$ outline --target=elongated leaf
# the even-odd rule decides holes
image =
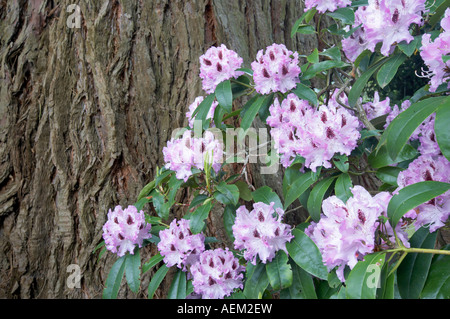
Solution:
[[[186,277],[186,273],[180,269],[178,268],[176,273],[175,274],[170,287],[169,290],[167,298],[170,299],[186,299],[187,284]]]
[[[208,197],[206,194],[198,194],[198,195],[194,197],[189,206],[189,210],[190,209],[198,205],[203,203]]]
[[[139,194],[137,200],[138,201],[145,197],[149,195],[152,190],[154,189],[155,185],[155,180],[153,180],[145,186],[144,187]]]
[[[252,193],[252,197],[255,202],[262,202],[269,205],[273,202],[275,203],[273,208],[283,208],[281,201],[278,195],[268,186],[264,186],[257,189],[253,192]]]
[[[409,253],[401,263],[397,270],[397,282],[400,295],[404,299],[418,299],[426,281],[433,255],[431,254]],[[419,248],[433,249],[436,242],[437,232],[430,233],[428,228],[423,227],[416,231],[409,241],[412,247]]]
[[[390,83],[396,74],[398,69],[402,63],[406,60],[406,55],[402,53],[400,53],[395,55],[380,68],[377,74],[377,81],[380,87],[383,88]]]
[[[303,22],[304,21],[307,23],[309,23],[314,16],[317,11],[315,8],[314,8],[307,11],[295,22],[293,27],[291,31],[291,37],[294,37],[296,34],[298,30],[298,29]]]
[[[432,15],[430,19],[429,24],[433,27],[437,24],[447,8],[450,7],[450,0],[444,0],[442,4],[437,7],[434,14]]]
[[[291,267],[288,263],[288,257],[284,251],[280,250],[276,254],[275,258],[270,262],[266,264],[266,269],[268,278],[271,285],[273,289],[278,290],[286,288],[292,285],[293,279],[293,275]]]
[[[251,201],[252,199],[252,194],[247,183],[243,181],[239,180],[240,181],[235,182],[235,184],[239,190],[239,194],[240,198],[246,201]]]
[[[348,66],[348,64],[342,61],[326,60],[328,61],[324,61],[312,64],[305,72],[301,74],[301,76],[302,80],[306,80],[310,79],[314,77],[319,73],[333,68],[341,68],[347,66]]]
[[[387,214],[390,219],[390,225],[394,228],[403,215],[421,204],[425,203],[434,198],[444,193],[450,189],[450,183],[446,183],[434,181],[425,181],[417,183],[405,187],[392,197],[388,205]]]
[[[443,155],[450,161],[450,97],[447,97],[445,103],[436,111],[435,124],[435,131],[436,139],[438,143],[440,149]]]
[[[148,271],[162,261],[164,257],[162,256],[159,253],[151,257],[149,261],[145,263],[142,267],[142,274],[146,273]]]
[[[355,19],[355,15],[353,10],[350,8],[346,7],[344,8],[340,8],[334,11],[335,12],[331,12],[325,13],[329,16],[341,21],[345,24],[353,24]]]
[[[334,156],[333,162],[335,165],[341,172],[346,173],[348,172],[349,167],[348,156],[346,155],[339,154]]]
[[[285,209],[304,193],[314,182],[315,181],[315,177],[313,176],[312,172],[307,172],[303,174],[301,174],[297,179],[296,178],[290,186],[289,184],[285,197],[284,209]]]
[[[205,129],[209,126],[209,121],[206,121],[206,118],[209,111],[215,99],[215,95],[216,94],[212,93],[205,97],[204,99],[194,111],[192,115],[193,116],[195,116],[195,121],[201,121],[202,125],[202,128]]]
[[[251,124],[261,108],[266,97],[262,96],[259,96],[248,108],[243,115],[241,123],[241,128],[245,131],[250,128]]]
[[[396,158],[407,142],[412,134],[423,121],[440,107],[449,103],[449,98],[440,96],[442,97],[431,97],[413,104],[409,108],[402,112],[392,121],[387,129],[380,139],[380,143],[386,140],[388,152],[391,158]]]
[[[273,103],[274,98],[275,94],[273,93],[271,93],[265,98],[258,112],[258,115],[262,122],[266,121],[266,120],[270,114],[269,108]]]
[[[324,179],[317,183],[312,190],[309,196],[307,203],[307,209],[312,219],[316,222],[318,222],[320,218],[322,203],[325,194],[333,182],[337,177],[330,177],[325,179]]]
[[[313,241],[302,231],[296,228],[292,232],[294,238],[290,242],[286,243],[286,247],[288,251],[290,256],[296,263],[300,267],[312,275],[324,280],[327,280],[328,273],[326,268],[323,263],[321,254],[319,250]]]
[[[309,101],[312,105],[316,106],[318,105],[318,101],[316,93],[310,88],[304,84],[298,83],[296,87],[292,92],[294,93],[301,99]]]
[[[335,186],[335,195],[339,198],[344,202],[346,202],[352,195],[350,188],[354,187],[353,186],[350,176],[346,173],[339,175],[339,176],[336,181]]]
[[[247,278],[245,284],[243,292],[246,298],[251,299],[261,299],[265,290],[269,286],[269,281],[266,270],[265,264],[259,263],[255,265],[248,263],[246,269]]]
[[[398,45],[401,51],[409,57],[413,56],[412,55],[419,46],[420,49],[421,39],[421,35],[419,35],[414,37],[414,38],[415,39],[408,43],[405,41],[400,42]]]
[[[450,256],[443,256],[443,257],[432,262],[426,282],[424,287],[421,293],[421,298],[426,299],[450,299]]]
[[[190,228],[192,233],[195,234],[200,233],[203,229],[205,225],[205,219],[208,218],[212,205],[211,202],[207,202],[207,203],[198,207],[192,214],[190,218]]]
[[[239,190],[237,186],[233,184],[227,184],[223,181],[216,185],[216,192],[214,192],[214,196],[217,200],[225,205],[237,205],[239,198]]]
[[[223,219],[224,227],[227,234],[229,238],[233,241],[235,239],[233,234],[232,227],[234,225],[236,216],[236,207],[233,205],[226,205],[224,210]]]
[[[405,169],[403,169],[399,167],[390,166],[386,166],[388,167],[383,167],[378,170],[377,169],[376,175],[380,180],[391,185],[398,186],[397,183],[398,174]]]
[[[389,154],[386,146],[381,147],[379,150],[375,150],[368,156],[368,161],[371,167],[376,168],[386,167],[404,161],[414,159],[418,154],[417,150],[407,143],[400,152],[394,160]]]
[[[131,254],[126,258],[125,265],[125,274],[128,285],[133,292],[136,293],[139,291],[140,285],[141,268],[140,249],[136,248],[133,255]]]
[[[387,62],[388,58],[383,58],[383,59],[375,63],[364,72],[361,75],[355,82],[352,87],[349,93],[348,100],[349,105],[350,107],[354,107],[355,106],[357,101],[361,96],[362,91],[369,80],[375,71],[377,71],[383,64]]]
[[[359,261],[350,272],[346,281],[346,298],[351,299],[375,299],[377,289],[381,274],[381,270],[385,261],[385,254],[377,253],[374,254],[366,255],[363,261]]]
[[[148,297],[149,299],[153,299],[154,294],[160,285],[170,268],[168,267],[164,264],[159,268],[153,276],[149,284],[148,289]]]
[[[220,106],[229,114],[232,110],[233,94],[232,96],[231,84],[230,80],[227,80],[220,83],[216,86],[215,92],[215,96]]]
[[[103,299],[116,299],[118,294],[123,277],[125,269],[125,261],[128,255],[124,255],[118,259],[113,265],[108,275],[103,293]]]

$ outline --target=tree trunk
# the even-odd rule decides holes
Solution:
[[[308,54],[317,45],[314,36],[289,37],[294,21],[303,13],[303,1],[239,1],[200,0],[196,1],[149,1],[7,0],[0,3],[0,298],[100,298],[107,275],[116,257],[108,252],[99,259],[99,252],[92,252],[102,240],[102,229],[108,209],[118,204],[124,206],[134,203],[141,188],[153,178],[156,168],[163,166],[162,151],[174,128],[186,126],[185,112],[196,96],[202,95],[198,58],[211,46],[223,43],[240,54],[249,68],[258,51],[275,42],[282,43],[302,54]],[[119,297],[145,297],[151,272],[144,275],[141,291],[136,296],[123,285]],[[253,170],[254,180],[279,188],[281,184],[280,174],[261,177]],[[73,265],[79,266],[81,278],[80,287],[68,285]],[[157,251],[153,244],[140,253],[144,262]],[[165,298],[166,281],[156,297]]]

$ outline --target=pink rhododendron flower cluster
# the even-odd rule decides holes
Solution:
[[[125,255],[127,251],[131,254],[134,254],[135,245],[142,247],[143,241],[145,239],[151,238],[150,230],[152,225],[145,222],[145,216],[143,211],[138,211],[136,207],[131,205],[124,209],[119,205],[114,208],[113,212],[110,208],[107,215],[108,219],[103,228],[103,237],[107,249],[116,254],[120,257]]]
[[[444,31],[433,41],[431,39],[431,34],[427,33],[422,36],[422,45],[420,55],[429,69],[427,76],[430,77],[430,85],[429,92],[435,92],[438,86],[450,79],[450,60],[444,62],[442,55],[450,55],[450,8],[447,8],[444,16],[440,24]],[[446,87],[450,89],[450,81]]]
[[[256,61],[252,62],[251,65],[253,72],[253,77],[255,84],[255,90],[261,94],[267,94],[271,92],[280,92],[285,93],[294,88],[299,81],[299,75],[301,71],[299,66],[298,53],[288,50],[284,44],[275,44],[275,43],[266,48],[265,53],[261,49],[257,54]]]
[[[358,130],[359,124],[358,118],[350,114],[346,109],[336,106],[338,103],[329,103],[329,106],[323,105],[319,106],[319,109],[312,108],[307,101],[299,99],[295,94],[291,93],[280,103],[277,98],[269,109],[270,115],[267,119],[267,123],[271,128],[271,134],[275,148],[281,156],[281,162],[284,167],[288,167],[298,154],[305,159],[305,166],[315,172],[317,167],[322,166],[328,168],[332,167],[330,161],[336,153],[350,155],[351,151],[356,147],[360,134]]]
[[[188,120],[188,124],[190,128],[194,127],[195,116],[191,116],[204,99],[204,97],[203,96],[199,96],[195,98],[194,102],[189,105],[189,110],[186,114],[186,116]],[[218,102],[217,101],[213,101],[213,102],[208,113],[206,117],[206,120],[210,119],[213,120],[215,110],[218,104]],[[213,127],[214,126],[214,122],[212,121],[211,123]]]
[[[337,0],[333,1],[327,0],[305,0],[305,11],[306,11],[315,7],[316,8],[318,12],[323,13],[327,11],[332,12],[333,12],[339,8],[342,8],[347,6],[351,4],[351,0]]]
[[[235,249],[244,250],[244,258],[255,265],[258,256],[262,263],[266,263],[274,258],[277,251],[281,249],[287,253],[286,246],[286,242],[290,241],[293,237],[291,233],[291,228],[289,225],[282,223],[282,219],[284,212],[281,208],[274,208],[273,202],[269,205],[261,202],[253,203],[253,210],[249,212],[244,205],[240,207],[236,210],[236,216],[235,223],[232,228],[235,239],[234,244]]]
[[[189,266],[198,261],[199,256],[205,249],[204,242],[205,238],[203,234],[192,234],[189,225],[189,220],[183,219],[178,220],[174,219],[170,224],[170,228],[159,232],[161,241],[157,245],[161,255],[164,256],[164,263],[169,267],[176,265],[179,269],[187,270],[186,266]]]
[[[336,267],[338,278],[343,282],[345,281],[344,274],[344,269],[347,264],[352,269],[358,261],[362,259],[364,255],[371,253],[375,247],[375,232],[379,223],[379,217],[386,211],[391,195],[386,192],[382,192],[372,197],[367,190],[358,185],[352,188],[353,197],[349,198],[346,203],[335,196],[329,197],[323,201],[322,206],[323,213],[318,223],[312,222],[305,232],[316,244],[322,254],[323,260],[329,271]]]
[[[448,172],[450,171],[450,162],[442,155],[435,156],[425,155],[421,155],[417,159],[410,163],[407,169],[399,173],[397,180],[398,188],[396,192],[409,185],[424,181],[436,181],[450,183],[450,176]],[[430,232],[434,232],[438,228],[442,227],[450,215],[450,191],[447,192],[421,205],[407,213],[405,217],[415,219],[414,224],[417,230],[420,226],[429,225]]]
[[[243,72],[237,70],[241,67],[243,60],[237,53],[229,49],[223,44],[219,47],[211,47],[199,58],[200,62],[200,77],[202,80],[202,86],[204,91],[209,94],[214,92],[217,85],[223,81],[238,77],[244,74]]]
[[[172,138],[163,149],[164,160],[166,164],[165,167],[176,172],[176,177],[185,181],[185,183],[192,174],[191,168],[197,168],[203,171],[206,159],[207,161],[217,173],[221,166],[223,159],[223,145],[222,140],[215,138],[215,135],[210,131],[206,131],[203,137],[200,138],[192,137],[192,131],[186,130],[181,138],[177,139]]]
[[[202,298],[207,299],[221,299],[229,295],[237,288],[243,288],[243,276],[242,272],[246,269],[240,265],[238,260],[228,248],[224,249],[218,248],[213,250],[206,250],[200,254],[198,262],[193,265],[190,269],[193,277],[192,283],[194,288],[194,292],[202,295]]]
[[[355,22],[352,27],[355,28],[361,26],[359,30],[357,30],[346,39],[343,40],[343,49],[348,59],[354,61],[359,54],[366,49],[374,52],[375,48],[378,43],[382,43],[380,51],[383,55],[388,56],[391,52],[394,45],[403,41],[410,42],[415,38],[410,34],[409,29],[412,24],[422,25],[422,14],[425,10],[425,0],[368,0],[368,6],[363,6],[358,8],[355,13]]]

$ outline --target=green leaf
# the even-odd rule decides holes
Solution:
[[[401,263],[397,270],[397,281],[399,293],[403,299],[418,299],[425,284],[433,256],[432,254],[414,253],[408,253],[408,254]],[[412,247],[418,248],[433,249],[436,242],[437,232],[430,233],[428,228],[422,227],[416,231],[409,241]]]
[[[365,256],[363,261],[359,261],[350,272],[346,281],[346,298],[351,299],[375,299],[378,284],[380,279],[381,271],[385,261],[385,254],[379,253],[371,254]]]
[[[302,34],[312,34],[316,33],[316,32],[315,28],[311,25],[307,24],[303,24],[299,25],[296,32]]]
[[[134,254],[129,254],[125,261],[125,274],[128,285],[133,292],[136,293],[139,291],[140,285],[140,281],[141,271],[140,267],[141,265],[140,252],[139,248],[134,249]]]
[[[418,154],[417,150],[409,144],[406,144],[395,159],[392,159],[388,152],[387,148],[388,147],[384,146],[377,150],[375,150],[368,156],[368,161],[371,167],[375,168],[379,168],[384,167],[405,161],[410,160],[415,158]]]
[[[333,161],[337,169],[338,168],[341,172],[346,173],[347,173],[349,168],[348,155],[336,154],[333,159]]]
[[[312,105],[316,106],[318,105],[318,101],[316,93],[310,88],[303,84],[299,83],[298,83],[296,87],[292,92],[296,94],[300,99],[306,100],[312,104]]]
[[[439,22],[442,16],[443,15],[444,15],[446,9],[450,7],[450,0],[446,0],[435,10],[435,14],[432,15],[429,21],[429,25],[430,24],[432,28]]]
[[[281,201],[278,195],[268,186],[264,186],[257,189],[253,192],[252,193],[252,197],[255,202],[262,202],[269,205],[273,202],[275,203],[273,208],[283,208]]]
[[[252,193],[247,183],[243,181],[239,180],[240,181],[235,182],[235,184],[239,190],[239,197],[246,201],[251,201],[252,199]]]
[[[200,233],[203,229],[205,225],[205,219],[209,217],[208,216],[212,207],[212,206],[211,202],[207,202],[206,204],[200,206],[191,214],[190,221],[190,227],[192,234],[196,234]]]
[[[194,111],[192,115],[193,117],[194,115],[196,121],[200,120],[202,124],[202,128],[205,129],[209,126],[209,121],[206,121],[206,118],[211,107],[215,99],[215,95],[216,94],[212,93],[205,97],[204,99]]]
[[[246,268],[247,279],[246,279],[244,288],[243,292],[246,298],[251,299],[261,299],[265,290],[269,286],[269,281],[266,270],[265,264],[259,263],[255,265],[249,262]]]
[[[380,87],[383,88],[390,83],[396,74],[399,67],[406,59],[406,55],[402,53],[400,53],[393,56],[381,67],[377,74],[377,81]]]
[[[299,19],[297,19],[291,31],[291,37],[294,37],[296,34],[301,24],[302,26],[303,21],[305,21],[307,23],[309,23],[314,16],[317,11],[315,8],[313,8],[304,13],[303,14]]]
[[[412,134],[420,124],[440,107],[449,103],[449,98],[440,96],[441,97],[431,97],[413,104],[407,109],[399,114],[390,124],[381,137],[379,142],[378,149],[386,142],[388,152],[391,158],[396,158],[407,142]]]
[[[341,52],[339,47],[335,46],[333,47],[328,49],[318,54],[329,57],[331,60],[340,61],[341,61]]]
[[[342,23],[351,25],[354,24],[355,19],[355,15],[353,10],[351,8],[345,7],[344,8],[340,8],[336,10],[333,12],[328,12],[325,14],[335,19],[342,21]]]
[[[224,209],[223,220],[225,230],[229,238],[234,242],[235,239],[233,233],[232,226],[234,225],[236,216],[236,207],[232,205],[226,205]]]
[[[436,139],[440,149],[443,155],[450,161],[450,104],[450,100],[447,96],[447,102],[443,105],[437,109],[436,113],[435,122],[435,127],[434,125],[435,131]]]
[[[291,241],[286,243],[286,247],[288,251],[290,256],[295,262],[299,266],[306,271],[312,275],[324,280],[326,280],[328,276],[327,269],[323,263],[321,254],[319,250],[313,241],[302,231],[296,228],[291,233],[295,236]]]
[[[262,121],[266,121],[267,118],[270,114],[269,108],[273,103],[274,98],[275,94],[273,92],[265,97],[263,102],[260,108],[259,107],[258,115],[261,120]]]
[[[398,222],[404,214],[422,204],[444,193],[450,189],[450,183],[446,183],[434,181],[424,181],[410,185],[409,185],[399,190],[398,194],[394,195],[391,199],[388,206],[387,214],[390,219],[390,224],[394,229]]]
[[[152,190],[154,189],[155,185],[155,180],[153,180],[145,186],[144,187],[139,194],[137,200],[138,201],[145,197],[149,195]]]
[[[203,203],[208,197],[208,195],[204,194],[199,194],[195,196],[191,202],[189,208],[190,209],[198,205]]]
[[[450,256],[442,256],[442,258],[437,259],[432,262],[425,285],[421,293],[421,298],[426,299],[450,299]]]
[[[382,67],[383,64],[387,62],[389,58],[383,58],[383,59],[375,63],[362,73],[360,77],[356,80],[351,89],[349,93],[348,100],[349,105],[350,107],[354,107],[361,96],[362,91],[369,80],[375,71]]]
[[[220,82],[216,87],[215,92],[215,96],[220,106],[229,114],[232,110],[233,97],[231,88],[231,84],[230,80],[225,80],[227,81]]]
[[[186,299],[187,285],[186,274],[183,270],[178,268],[175,274],[170,287],[169,290],[167,298],[170,299]]]
[[[162,261],[164,257],[159,254],[161,253],[158,253],[150,258],[150,260],[142,265],[142,274],[146,273],[148,271]]]
[[[405,169],[403,169],[399,167],[390,166],[386,166],[381,168],[377,170],[376,175],[379,179],[385,183],[396,186],[398,186],[397,182],[398,174]]]
[[[105,299],[116,299],[118,294],[123,277],[125,269],[125,261],[128,255],[128,253],[118,259],[113,265],[108,275],[102,297]]]
[[[273,289],[278,290],[286,288],[292,285],[293,279],[293,273],[291,267],[288,263],[289,258],[284,251],[280,250],[276,254],[275,258],[270,262],[266,264],[266,269],[268,278],[271,285]]]
[[[315,180],[314,175],[310,171],[300,175],[300,176],[293,181],[293,183],[287,186],[287,191],[285,195],[285,199],[284,208],[285,209],[304,193],[314,182]]]
[[[236,205],[238,205],[237,204],[239,200],[239,190],[237,186],[233,184],[227,184],[223,181],[222,181],[217,185],[216,186],[216,190],[214,193],[214,198],[225,205],[230,205],[228,204]]]
[[[148,289],[148,297],[149,299],[153,299],[154,294],[160,285],[170,268],[168,267],[164,264],[159,268],[153,276],[149,284]]]
[[[246,109],[244,114],[243,115],[241,111],[242,118],[241,125],[240,127],[245,131],[247,131],[250,127],[254,119],[258,113],[263,104],[264,100],[268,97],[263,96],[259,96],[258,98],[253,101],[248,101],[253,103],[251,103]]]
[[[336,181],[335,186],[335,195],[345,203],[352,195],[350,188],[354,187],[353,186],[350,176],[346,173],[339,175],[339,176]]]
[[[411,57],[417,48],[420,48],[421,40],[421,35],[417,36],[415,36],[413,40],[408,43],[405,41],[400,42],[398,45],[401,51],[409,57]]]
[[[322,180],[315,185],[312,190],[308,199],[307,204],[307,209],[312,219],[316,222],[318,222],[320,218],[322,203],[325,194],[333,182],[337,177],[329,177]]]
[[[308,56],[307,57],[307,61],[311,63],[318,63],[319,61],[319,53],[317,48],[315,48],[312,53]]]
[[[301,78],[302,80],[306,80],[310,79],[314,77],[319,73],[327,70],[333,68],[340,68],[350,65],[342,61],[326,60],[328,61],[324,61],[312,64],[302,75],[301,73]]]

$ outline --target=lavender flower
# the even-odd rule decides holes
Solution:
[[[124,255],[127,251],[131,254],[134,254],[134,249],[136,244],[142,248],[143,240],[151,237],[150,231],[152,225],[145,222],[145,216],[143,211],[137,211],[136,207],[131,205],[124,209],[119,205],[112,211],[110,209],[107,215],[108,219],[103,228],[103,238],[106,244],[106,248],[120,257]]]
[[[332,1],[328,0],[305,0],[305,11],[307,11],[315,7],[316,8],[318,12],[323,13],[327,11],[332,12],[333,12],[339,8],[342,8],[347,6],[351,4],[351,0],[336,0]]]
[[[256,257],[259,256],[260,260],[264,263],[273,259],[278,250],[283,250],[288,254],[286,247],[286,242],[292,240],[291,229],[289,225],[282,223],[282,219],[284,212],[281,208],[274,208],[273,202],[269,205],[260,202],[253,204],[253,209],[250,213],[244,206],[239,207],[236,212],[235,224],[232,226],[233,234],[235,238],[234,247],[240,250],[244,250],[244,258],[254,264],[256,264]]]

